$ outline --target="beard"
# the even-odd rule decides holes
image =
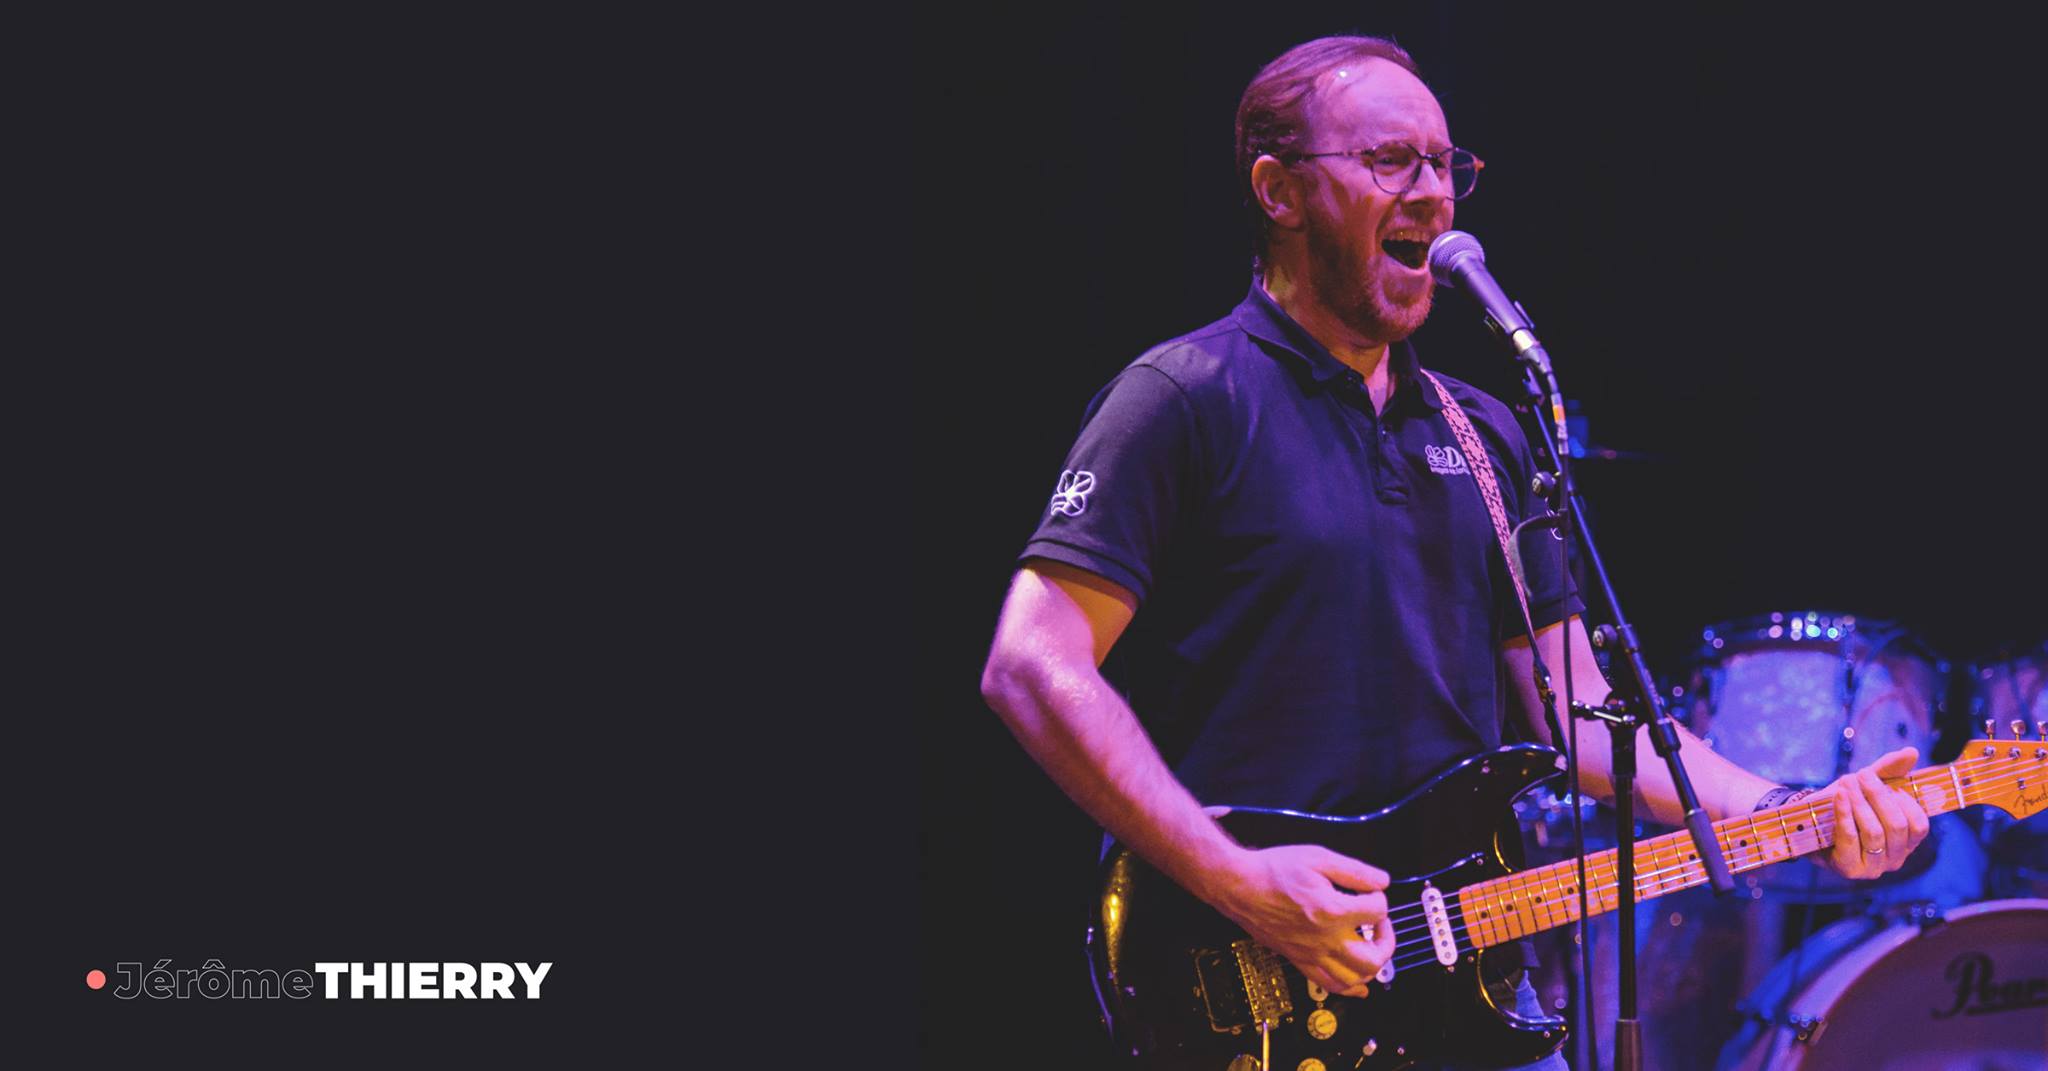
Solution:
[[[1366,339],[1388,343],[1403,341],[1421,327],[1431,308],[1435,282],[1426,277],[1417,296],[1410,280],[1393,276],[1401,267],[1374,242],[1362,242],[1349,238],[1333,220],[1319,218],[1311,209],[1306,246],[1313,271],[1310,288],[1317,300],[1343,323]]]

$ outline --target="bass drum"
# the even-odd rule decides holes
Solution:
[[[1764,888],[1773,867],[1735,877],[1738,896],[1720,899],[1707,886],[1695,887],[1642,905],[1638,919],[1640,1003],[1647,1066],[1664,1071],[1704,1071],[1718,1050],[1742,1027],[1743,994],[1757,992],[1783,957],[1806,948],[1805,967],[1814,965],[1814,950],[1859,938],[1852,923],[1875,929],[1883,925],[1879,919],[1928,909],[1955,910],[1983,899],[1984,853],[1959,814],[1934,815],[1929,836],[1899,873],[1917,872],[1917,878],[1859,882],[1861,897],[1849,906],[1816,904]],[[1854,913],[1829,927],[1815,930],[1820,920],[1854,908]]]
[[[2021,722],[2019,738],[2041,733],[2040,725],[2048,721],[2048,639],[2016,654],[2010,648],[1970,665],[1970,715],[1973,728],[1991,720],[1999,739],[2013,738],[2013,721]],[[1997,808],[1977,808],[1970,812],[1990,861],[1986,892],[1991,896],[2048,898],[2048,815],[2039,813],[2019,822]]]
[[[1723,1050],[1718,1071],[2048,1071],[2048,899],[2013,899],[1975,904],[1949,912],[1945,919],[1902,920],[1887,927],[1866,918],[1845,920],[1827,928],[1782,960],[1749,1003],[1755,1017]]]
[[[1684,686],[1671,689],[1673,711],[1714,750],[1744,768],[1785,785],[1819,787],[1904,745],[1918,748],[1920,765],[1931,762],[1946,716],[1950,667],[1901,625],[1839,613],[1808,611],[1775,613],[1705,628]],[[1773,866],[1760,872],[1761,886],[1768,892],[1801,903],[1845,903],[1869,896],[1868,883],[1854,883],[1801,859]],[[1913,862],[1879,884],[1898,884],[1919,877],[1935,853],[1921,851]]]

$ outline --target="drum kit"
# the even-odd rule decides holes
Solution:
[[[1933,817],[1928,839],[1903,869],[1873,882],[1851,882],[1808,860],[1791,860],[1737,879],[1737,896],[1719,899],[1702,887],[1647,903],[1638,915],[1639,980],[1646,1066],[1673,1071],[1767,1071],[1771,1069],[2048,1069],[2048,814],[2017,821],[1993,807],[1975,807]],[[1773,613],[1703,629],[1700,647],[1666,690],[1669,709],[1709,746],[1748,769],[1787,785],[1820,787],[1902,745],[1918,747],[1921,765],[1952,760],[1975,735],[2036,742],[2048,713],[2048,639],[1953,665],[1898,623],[1817,611]],[[1521,803],[1532,863],[1560,858],[1571,851],[1570,802],[1554,794],[1533,794]],[[1596,950],[1592,991],[1600,1066],[1611,1063],[1614,1009],[1611,913],[1588,925]],[[1568,936],[1544,951],[1539,993],[1557,1009],[1565,1009],[1580,959]],[[1613,846],[1612,814],[1593,815],[1589,802],[1580,806],[1589,850]],[[1573,1066],[1593,1066],[1583,1039]]]

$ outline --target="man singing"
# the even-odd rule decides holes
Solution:
[[[1405,50],[1381,38],[1332,36],[1294,47],[1263,68],[1244,91],[1236,117],[1236,168],[1256,236],[1255,274],[1246,298],[1224,318],[1145,352],[1096,396],[1006,598],[983,679],[984,695],[1037,763],[1112,836],[1331,993],[1358,997],[1394,951],[1381,867],[1310,844],[1251,849],[1235,842],[1203,807],[1221,805],[1352,815],[1393,803],[1453,760],[1500,746],[1510,716],[1524,739],[1551,742],[1531,675],[1530,641],[1474,467],[1490,464],[1512,524],[1541,513],[1530,447],[1505,405],[1460,381],[1424,371],[1407,340],[1429,313],[1434,285],[1425,256],[1479,180],[1482,161],[1452,142],[1442,110]],[[1897,869],[1928,832],[1927,816],[1911,798],[1879,782],[1909,771],[1917,756],[1905,748],[1829,786],[1837,832],[1828,865],[1863,879]],[[1609,693],[1577,614],[1584,609],[1546,534],[1549,553],[1527,553],[1527,598],[1545,665],[1561,667],[1570,642],[1574,698],[1596,704]],[[1716,820],[1783,801],[1779,787],[1730,763],[1682,732],[1688,766],[1704,806]],[[1648,818],[1679,825],[1678,801],[1662,763],[1647,762],[1636,781]],[[1605,730],[1577,728],[1585,787],[1612,797]],[[1114,689],[1098,669],[1121,639],[1129,675]],[[1468,415],[1485,456],[1462,449],[1452,407]],[[1523,981],[1518,999],[1532,1012],[1535,994]],[[1531,1067],[1564,1068],[1556,1053]]]

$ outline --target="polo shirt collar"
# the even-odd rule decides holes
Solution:
[[[1246,298],[1233,313],[1236,323],[1249,334],[1272,344],[1302,362],[1319,388],[1348,377],[1352,370],[1340,361],[1275,302],[1255,277]],[[1389,400],[1389,406],[1414,398],[1433,410],[1443,408],[1435,391],[1422,389],[1419,362],[1411,342],[1403,340],[1389,347],[1388,359],[1396,379],[1394,397]]]

